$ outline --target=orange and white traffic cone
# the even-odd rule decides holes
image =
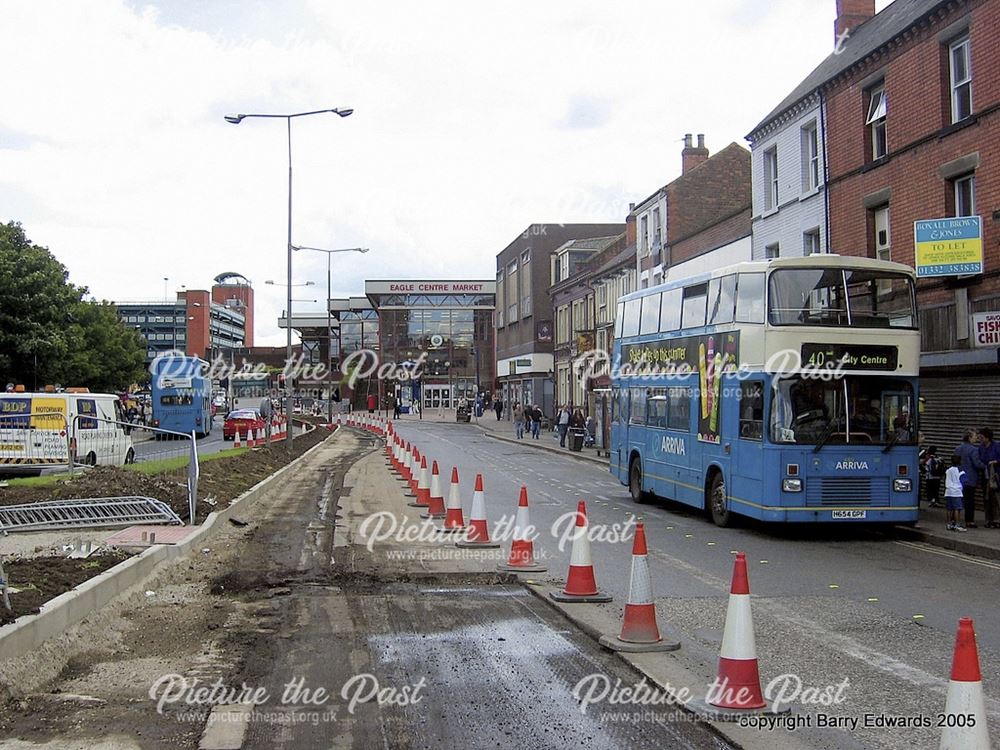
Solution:
[[[430,476],[426,458],[423,454],[420,459],[420,467],[417,484],[416,495],[415,501],[409,504],[412,507],[418,507],[425,508],[429,506],[430,484]]]
[[[952,669],[943,716],[944,724],[938,750],[989,750],[990,744],[974,624],[971,618],[964,617],[959,620],[954,651]]]
[[[614,651],[633,652],[664,651],[672,651],[680,648],[680,643],[663,640],[659,632],[648,564],[648,554],[643,522],[639,521],[636,527],[633,543],[631,573],[628,599],[624,611],[623,623],[620,634],[616,637],[604,636],[600,638],[600,644]]]
[[[499,543],[490,540],[488,528],[488,522],[486,517],[485,500],[482,475],[477,473],[469,524],[464,537],[455,543],[457,547],[496,548],[500,547]]]
[[[465,530],[465,524],[460,494],[459,478],[457,470],[457,467],[453,467],[451,476],[449,494],[446,504],[446,512],[443,530],[447,532],[460,532]]]
[[[591,555],[588,533],[588,524],[585,501],[579,500],[569,569],[564,589],[559,592],[550,592],[550,597],[557,602],[589,602],[593,603],[608,602],[612,600],[611,596],[600,592],[597,587]]]
[[[533,539],[534,529],[530,523],[527,488],[523,485],[520,490],[519,501],[516,514],[510,553],[507,561],[497,567],[502,570],[517,572],[543,572],[548,569],[536,561],[534,556]]]
[[[235,433],[234,440],[234,448],[242,448],[240,431],[238,428]]]
[[[248,435],[248,447],[252,448],[257,447],[258,441],[256,430],[250,429]]]
[[[430,486],[428,498],[428,508],[426,513],[421,516],[423,518],[445,518],[446,512],[440,480],[438,463],[435,459],[432,464]]]
[[[712,720],[727,721],[738,721],[741,717],[751,713],[782,713],[790,710],[790,705],[770,706],[765,701],[761,687],[752,616],[746,558],[745,552],[738,552],[735,561],[716,680],[709,687],[705,700],[697,700],[687,703],[692,710]]]
[[[407,442],[402,445],[401,461],[402,475],[408,484],[412,476],[410,464],[411,464],[411,445]]]
[[[410,464],[411,474],[409,482],[411,491],[416,495],[417,486],[419,477],[420,459],[420,453],[418,448],[414,445],[412,446]]]

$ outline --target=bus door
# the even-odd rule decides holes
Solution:
[[[629,406],[628,388],[614,388],[612,392],[612,419],[610,433],[610,443],[608,447],[610,459],[610,464],[616,477],[623,483],[627,481],[627,466],[623,466],[622,462],[627,460],[627,441]]]
[[[739,383],[738,416],[737,437],[732,443],[733,465],[733,476],[728,486],[730,494],[734,494],[734,489],[738,487],[737,497],[757,503],[773,498],[763,498],[764,454],[763,448],[764,426],[764,398],[765,388],[763,378],[745,380]]]

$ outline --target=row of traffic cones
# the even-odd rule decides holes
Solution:
[[[334,424],[340,426],[346,426],[366,430],[378,436],[383,436],[391,434],[392,421],[373,414],[356,413],[352,412],[351,413],[338,415]]]
[[[748,713],[788,711],[788,707],[769,705],[762,690],[751,607],[749,577],[745,552],[736,552],[716,680],[706,701],[694,701],[692,707],[715,720],[737,720]],[[427,460],[416,447],[394,433],[390,423],[386,451],[393,468],[413,491],[414,505],[427,508],[424,518],[444,518],[444,531],[466,531],[465,538],[456,543],[464,547],[499,547],[489,536],[482,475],[477,473],[469,525],[465,525],[460,497],[458,470],[453,467],[447,504],[442,502],[438,463],[433,461],[428,475]],[[959,622],[944,716],[964,717],[943,729],[939,750],[990,750],[985,707],[973,621],[963,617]],[[600,643],[611,650],[630,652],[671,651],[680,648],[679,642],[664,639],[659,630],[648,562],[648,550],[644,526],[640,520],[635,527],[628,601],[625,605],[622,626],[617,636],[602,636]],[[558,602],[609,602],[612,598],[598,589],[590,550],[586,504],[582,499],[578,504],[569,570],[563,589],[549,595]],[[521,486],[509,558],[500,568],[516,572],[537,572],[547,570],[536,561],[529,516],[527,487]]]
[[[265,445],[266,441],[266,436],[264,430],[260,429],[256,430],[252,429],[247,429],[246,438],[244,441],[239,430],[236,431],[234,437],[234,448],[238,448],[245,447],[252,448]],[[287,438],[287,423],[284,418],[277,418],[272,425],[272,429],[271,442],[276,442]]]

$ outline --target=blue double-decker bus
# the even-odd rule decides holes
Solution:
[[[211,404],[211,384],[206,376],[209,366],[207,362],[197,357],[172,353],[157,356],[150,365],[152,380],[151,390],[153,427],[189,435],[193,432],[200,438],[210,434],[213,422]]]
[[[738,514],[769,522],[910,523],[917,520],[917,398],[920,339],[915,310],[914,271],[904,265],[870,259],[823,254],[800,258],[744,263],[632,293],[619,300],[612,363],[611,471],[640,503],[654,495],[705,510],[719,526],[729,525]]]

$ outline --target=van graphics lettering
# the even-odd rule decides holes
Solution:
[[[846,460],[838,461],[835,467],[836,470],[860,470],[869,471],[869,465],[867,461],[858,461],[850,459]]]
[[[96,401],[92,399],[77,399],[77,412],[79,416],[78,425],[80,429],[98,429],[97,418]]]
[[[29,415],[31,411],[31,398],[0,398],[0,429],[14,429],[27,428],[29,425]]]
[[[686,455],[685,443],[682,438],[670,436],[664,436],[661,440],[661,452],[681,456]]]

